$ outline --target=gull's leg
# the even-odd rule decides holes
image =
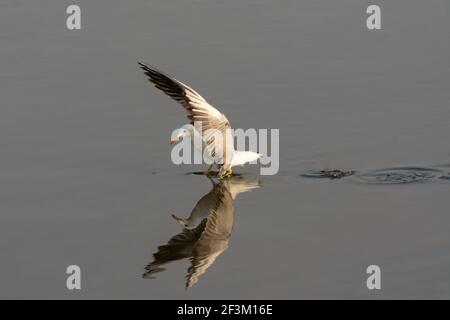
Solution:
[[[212,163],[204,173],[205,175],[209,175],[212,169],[213,165]]]
[[[232,168],[228,169],[224,176],[225,177],[231,177],[232,175],[232,169],[230,169]]]
[[[225,167],[221,166],[218,175],[220,179],[226,178],[231,176],[232,175],[232,171],[231,168],[225,169]]]

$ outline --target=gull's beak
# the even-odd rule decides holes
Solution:
[[[178,141],[176,140],[171,140],[170,143],[172,145],[176,144]]]

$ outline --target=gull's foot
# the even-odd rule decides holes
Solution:
[[[223,178],[227,178],[232,176],[233,174],[232,170],[230,169],[228,170],[227,170],[225,174],[224,173]]]

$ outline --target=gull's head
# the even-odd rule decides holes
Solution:
[[[190,134],[189,130],[183,127],[182,127],[178,129],[177,129],[172,132],[170,144],[171,143],[172,145],[177,143],[180,141],[185,137],[190,135]]]
[[[187,227],[188,223],[187,220],[179,217],[174,213],[171,214],[171,215],[173,219],[180,223],[182,226]]]
[[[172,213],[171,215],[174,220],[181,224],[184,228],[189,229],[193,229],[197,227],[198,223],[196,225],[195,222],[190,219],[186,219],[178,217],[175,213]]]

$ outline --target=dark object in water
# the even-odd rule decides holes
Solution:
[[[374,171],[370,173],[364,174],[359,175],[358,178],[363,182],[373,184],[401,184],[419,182],[426,181],[430,179],[435,178],[440,171],[435,169],[428,168],[412,167],[405,167],[403,168],[395,168],[385,169]]]
[[[441,179],[450,180],[450,173],[447,173],[447,175],[444,175],[439,178]]]
[[[309,178],[327,178],[332,180],[334,179],[338,179],[349,176],[355,174],[355,171],[351,170],[350,171],[336,170],[311,170],[303,174],[301,174],[301,176]]]

